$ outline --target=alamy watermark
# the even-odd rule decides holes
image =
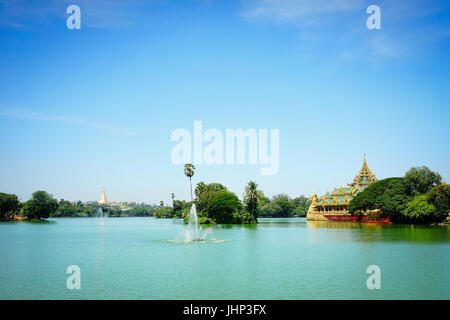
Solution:
[[[372,14],[367,18],[366,23],[366,25],[369,30],[377,29],[381,29],[381,11],[379,6],[375,5],[369,5],[366,10],[367,15],[368,14]]]
[[[366,273],[370,275],[366,281],[366,285],[369,290],[377,289],[381,289],[381,270],[379,266],[377,265],[369,265],[366,270]]]
[[[66,21],[66,25],[69,30],[77,29],[81,29],[81,10],[79,6],[77,5],[71,5],[67,7],[66,12],[68,14],[70,14],[67,19]]]
[[[270,150],[269,147],[269,140],[268,129],[255,129],[251,128],[244,131],[243,129],[226,129],[224,134],[220,129],[210,128],[203,132],[203,125],[202,121],[194,121],[193,137],[188,129],[180,128],[173,131],[171,135],[171,141],[178,142],[172,149],[171,155],[171,159],[174,164],[178,164],[192,163],[196,164],[239,165],[247,164],[254,165],[261,165],[260,172],[261,175],[274,175],[278,173],[279,167],[279,129],[270,129]]]
[[[79,289],[81,289],[81,270],[79,266],[75,265],[71,265],[67,267],[66,272],[66,273],[71,275],[66,279],[66,288],[70,290]]]

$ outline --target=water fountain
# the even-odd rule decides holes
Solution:
[[[97,217],[98,215],[101,219],[100,223],[98,224],[103,225],[105,224],[104,219],[103,211],[101,207],[97,210]]]
[[[195,204],[192,204],[190,211],[189,218],[189,226],[188,239],[186,240],[193,241],[204,241],[211,228],[206,228],[206,229],[198,225],[198,217]]]
[[[182,233],[182,239],[178,238],[169,240],[161,240],[165,242],[189,244],[194,242],[205,243],[221,243],[230,241],[232,240],[224,240],[208,238],[208,240],[206,240],[207,235],[215,228],[211,226],[207,227],[201,226],[199,225],[197,212],[195,204],[193,204],[190,210],[188,222],[188,228],[185,228]]]

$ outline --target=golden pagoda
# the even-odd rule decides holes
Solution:
[[[321,197],[319,199],[315,193],[311,198],[311,204],[307,214],[307,220],[312,220],[321,221],[330,220],[326,216],[350,216],[347,207],[350,201],[359,193],[372,183],[378,180],[368,167],[365,154],[364,155],[364,161],[362,167],[351,183],[347,184],[347,187],[342,187],[336,188],[331,192],[326,193]]]
[[[107,200],[104,187],[102,189],[102,194],[100,200],[97,201],[99,205],[100,204],[109,204],[111,203]]]

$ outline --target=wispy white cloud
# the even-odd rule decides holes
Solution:
[[[267,19],[279,23],[310,24],[318,21],[318,16],[324,14],[354,11],[362,8],[363,0],[252,0],[250,1],[245,1],[244,7],[246,7],[242,13],[244,17],[250,20],[258,20]]]
[[[12,109],[6,109],[0,110],[0,116],[12,118],[40,121],[46,122],[63,123],[86,127],[96,128],[97,129],[111,132],[122,135],[135,135],[136,132],[124,126],[113,125],[99,122],[94,122],[81,119],[73,117],[50,115],[46,115],[35,113],[31,111],[24,109],[10,108]]]
[[[153,4],[164,2],[164,0],[76,0],[78,1],[67,0],[31,1],[25,0],[0,0],[0,26],[4,26],[12,28],[30,28],[34,27],[41,28],[54,24],[65,25],[64,21],[67,17],[66,8],[70,5],[76,4],[81,7],[82,23],[82,27],[97,28],[103,28],[126,27],[134,24],[142,14],[146,7]]]
[[[444,12],[450,13],[449,2],[438,0],[434,2],[419,0],[378,1],[381,11],[382,29],[369,31],[366,27],[366,7],[374,2],[366,0],[243,0],[243,10],[239,13],[244,19],[250,22],[265,22],[289,25],[297,28],[301,41],[301,48],[313,52],[315,47],[320,48],[323,43],[327,43],[328,52],[345,60],[364,59],[375,60],[380,59],[387,60],[410,57],[419,54],[433,44],[448,38],[449,21],[430,23],[434,16],[438,16]]]

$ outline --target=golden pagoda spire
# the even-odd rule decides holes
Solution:
[[[364,159],[361,171],[370,171],[370,169],[368,167],[366,159],[366,155],[364,152]]]
[[[104,186],[103,188],[102,186],[102,194],[100,200],[97,202],[100,204],[109,204],[109,202],[106,197],[105,190]]]
[[[361,169],[355,177],[353,181],[350,185],[350,186],[363,185],[367,185],[373,182],[377,181],[377,180],[374,174],[372,173],[367,164],[366,158],[366,154],[364,152],[364,159],[363,164]]]

